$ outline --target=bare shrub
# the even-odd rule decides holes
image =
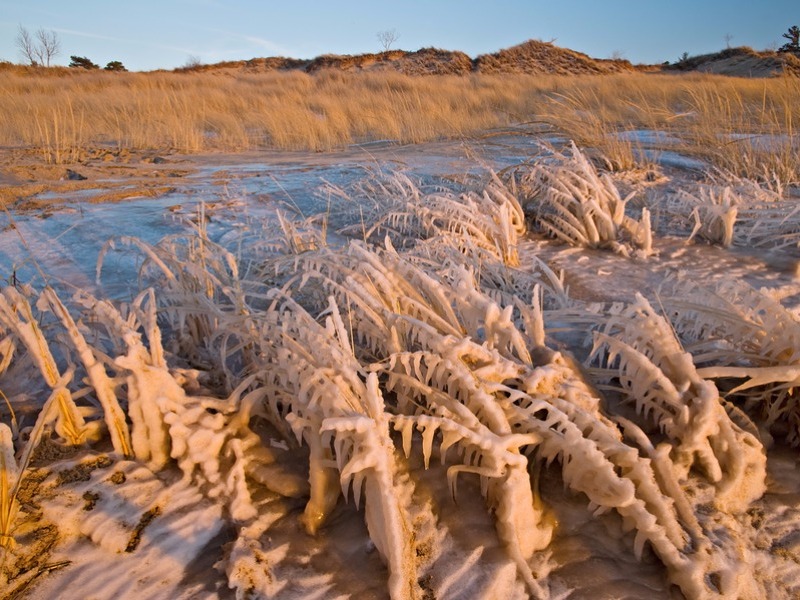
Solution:
[[[384,30],[377,33],[377,38],[381,45],[384,51],[388,51],[395,42],[399,39],[399,35],[395,29],[390,29],[388,30]]]
[[[15,42],[17,47],[28,62],[33,66],[38,65],[50,67],[52,59],[60,53],[61,44],[59,38],[55,32],[42,29],[37,30],[33,35],[25,28],[19,24],[18,32]]]

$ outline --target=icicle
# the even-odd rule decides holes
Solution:
[[[404,454],[407,459],[410,455],[413,431],[414,425],[414,421],[410,419],[402,419],[396,418],[394,421],[395,430],[402,432],[402,445]]]
[[[309,463],[309,480],[311,491],[311,496],[305,508],[301,521],[308,533],[314,535],[330,514],[339,498],[340,492],[340,481],[337,470],[326,466],[331,458],[327,450],[322,447],[319,436],[311,434],[308,440],[310,452]]]
[[[437,428],[435,424],[431,423],[420,422],[418,425],[422,432],[422,441],[424,465],[425,469],[429,468],[430,457],[432,452],[433,438],[436,432]]]

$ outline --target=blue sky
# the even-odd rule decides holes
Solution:
[[[130,0],[120,3],[97,0],[0,0],[0,60],[23,61],[14,43],[19,24],[33,31],[42,28],[57,32],[63,48],[55,63],[68,64],[70,55],[85,56],[102,65],[119,59],[132,71],[182,66],[192,56],[205,63],[280,55],[306,59],[325,53],[354,54],[381,50],[376,33],[394,28],[399,37],[393,47],[411,51],[430,46],[452,50],[461,50],[473,57],[536,38],[602,58],[620,55],[638,64],[677,60],[684,51],[695,55],[724,49],[728,35],[731,45],[748,45],[757,49],[774,48],[783,43],[781,36],[791,25],[800,25],[800,0],[666,0],[662,2],[643,0],[402,0],[391,2],[352,0],[343,1],[285,0]]]

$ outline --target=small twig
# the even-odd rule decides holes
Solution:
[[[53,571],[69,566],[73,562],[70,560],[66,560],[42,565],[35,573],[6,596],[6,600],[15,600],[20,597],[33,582],[40,576]]]

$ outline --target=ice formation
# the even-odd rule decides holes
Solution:
[[[645,207],[637,220],[626,212],[626,206],[636,192],[622,198],[617,187],[608,174],[600,175],[588,159],[573,143],[569,155],[553,151],[553,156],[529,166],[517,170],[518,186],[525,199],[522,204],[530,207],[535,224],[551,236],[571,245],[598,248],[607,247],[617,252],[627,255],[634,251],[638,255],[644,257],[652,254],[652,230],[649,210]]]
[[[739,178],[729,174],[719,174],[709,179],[671,192],[661,197],[649,198],[652,209],[662,211],[669,230],[688,233],[687,243],[698,238],[724,247],[737,246],[752,248],[795,248],[800,240],[800,229],[797,225],[798,208],[795,201],[784,197],[784,191],[775,192],[754,181]]]
[[[236,527],[219,568],[238,597],[275,597],[289,584],[270,570],[286,558],[288,549],[269,541],[276,517],[264,508],[268,498],[302,498],[302,524],[308,535],[320,535],[343,500],[361,508],[369,537],[388,570],[388,594],[395,599],[417,598],[448,588],[447,578],[434,577],[434,567],[445,551],[437,508],[418,486],[415,460],[428,470],[437,457],[456,502],[460,478],[476,478],[500,543],[530,596],[546,599],[556,592],[547,551],[557,533],[551,508],[539,492],[539,477],[549,469],[595,516],[616,512],[638,559],[650,547],[687,598],[749,598],[763,590],[749,573],[736,540],[718,533],[726,517],[733,521],[764,493],[766,459],[758,427],[786,426],[797,438],[797,408],[792,389],[798,377],[798,322],[776,302],[744,286],[721,285],[708,302],[699,286],[685,285],[657,310],[644,296],[596,311],[569,300],[563,281],[542,264],[521,264],[519,250],[526,219],[514,191],[492,174],[484,190],[461,193],[424,192],[406,177],[397,175],[370,191],[374,208],[363,222],[343,232],[354,237],[336,249],[284,215],[278,221],[287,243],[256,246],[249,255],[236,255],[209,240],[201,225],[192,235],[170,237],[154,247],[129,238],[117,242],[143,251],[142,280],[154,284],[124,306],[81,293],[65,304],[53,290],[4,288],[0,301],[0,376],[17,361],[30,361],[40,371],[49,396],[26,445],[9,427],[0,424],[0,533],[6,549],[13,533],[15,487],[38,440],[46,434],[71,445],[93,443],[107,431],[118,465],[146,465],[148,473],[181,473],[170,493],[186,490],[186,501],[216,507],[217,517]],[[616,188],[573,147],[571,155],[537,165],[521,183],[537,191],[526,200],[538,226],[569,243],[651,254],[653,235],[647,210],[632,218]],[[549,337],[548,306],[568,307],[593,324],[594,346],[588,371]],[[306,463],[298,469],[281,464],[283,448]],[[731,403],[733,397],[746,391],[751,417]],[[728,379],[746,379],[721,395],[719,384]],[[54,330],[62,331],[63,347],[54,344]],[[711,505],[722,517],[707,516]]]

